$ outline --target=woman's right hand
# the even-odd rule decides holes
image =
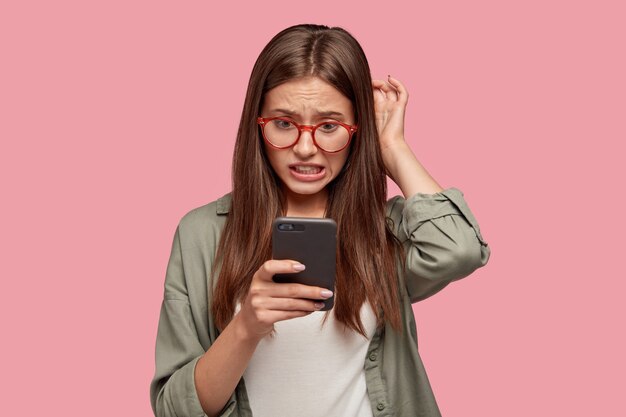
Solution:
[[[324,288],[295,283],[275,283],[272,278],[275,274],[301,272],[305,266],[293,260],[268,260],[261,266],[253,276],[248,293],[238,313],[241,322],[248,336],[260,339],[272,331],[276,322],[305,316],[324,307],[324,303],[314,300],[327,299],[333,295],[331,291]]]

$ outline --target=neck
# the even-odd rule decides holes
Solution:
[[[286,216],[293,217],[310,217],[323,218],[325,214],[328,197],[328,190],[325,188],[317,194],[311,195],[295,194],[287,190],[285,191],[287,205]]]

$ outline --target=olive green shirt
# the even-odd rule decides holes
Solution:
[[[470,275],[476,269],[486,264],[490,256],[490,249],[482,237],[477,222],[467,205],[460,190],[450,188],[431,195],[419,193],[407,199],[397,196],[387,202],[387,217],[391,219],[394,233],[403,243],[406,255],[406,268],[398,267],[398,276],[401,281],[401,313],[403,332],[399,334],[388,324],[378,329],[371,340],[364,362],[367,390],[374,416],[437,417],[440,413],[418,350],[416,327],[411,304],[429,297],[441,290],[451,282]],[[217,338],[218,334],[213,318],[208,314],[212,306],[208,290],[213,287],[211,272],[217,247],[230,205],[231,195],[226,193],[222,198],[190,211],[181,219],[174,235],[172,248],[165,279],[164,297],[161,307],[156,344],[156,369],[150,388],[151,404],[156,417],[205,417],[195,388],[194,369],[197,361]],[[222,411],[221,416],[239,417],[252,416],[243,377]],[[280,397],[267,400],[280,401]]]

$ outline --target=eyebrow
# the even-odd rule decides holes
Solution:
[[[328,117],[334,116],[345,117],[342,113],[334,111],[318,111],[315,113],[319,116]],[[287,114],[291,116],[295,115],[299,115],[296,112],[284,109],[274,109],[270,111],[273,112],[281,112]]]

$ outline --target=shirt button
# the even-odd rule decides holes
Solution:
[[[382,411],[385,407],[385,405],[381,402],[380,401],[377,405],[377,409],[380,411]]]
[[[369,358],[371,361],[375,361],[377,358],[377,354],[376,352],[372,352],[369,356]]]

